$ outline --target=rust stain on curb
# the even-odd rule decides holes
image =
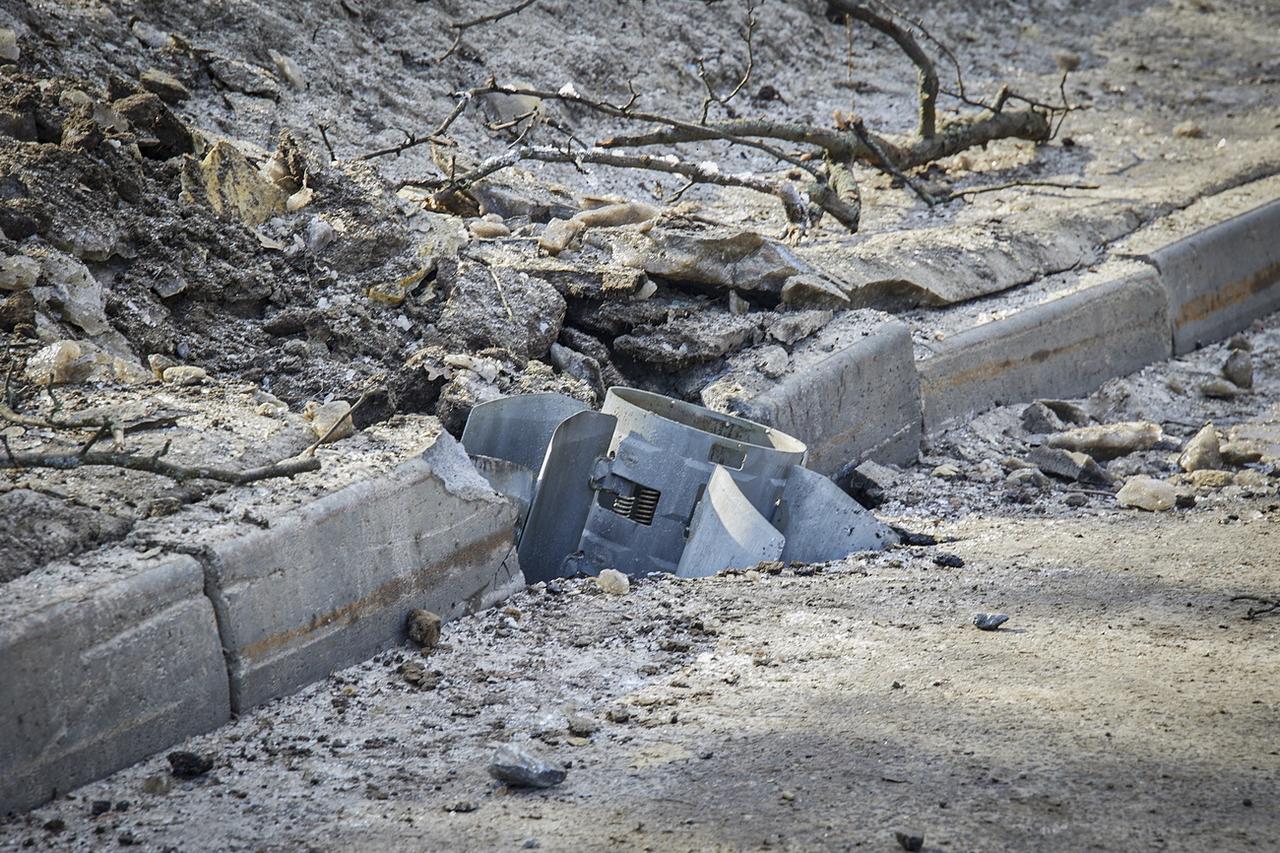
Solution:
[[[385,583],[366,596],[329,612],[313,617],[307,625],[294,628],[268,637],[240,650],[240,655],[249,662],[256,662],[270,652],[325,627],[341,621],[353,623],[369,613],[386,607],[416,588],[422,587],[425,579],[453,564],[474,564],[498,549],[509,550],[513,543],[512,530],[501,530],[450,553],[445,559],[423,567],[408,575],[395,578]]]
[[[1261,293],[1280,283],[1280,262],[1277,262],[1231,284],[1188,300],[1181,308],[1173,324],[1175,331],[1185,325],[1202,320]]]

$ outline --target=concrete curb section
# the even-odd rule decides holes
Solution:
[[[149,561],[126,549],[114,549],[79,564],[49,567],[8,584],[0,607],[0,812],[31,808],[56,795],[223,723],[236,713],[292,691],[402,641],[405,611],[422,606],[450,617],[487,606],[524,585],[512,550],[513,507],[491,491],[453,440],[443,433],[430,450],[386,476],[356,483],[274,521],[268,529],[208,545],[193,558],[174,554]],[[781,381],[733,403],[739,413],[785,430],[810,444],[810,466],[827,474],[860,459],[907,463],[918,455],[921,437],[998,404],[1088,393],[1106,380],[1230,334],[1280,305],[1280,200],[1157,250],[1148,258],[1158,272],[1133,275],[1038,305],[953,336],[931,357],[915,363],[908,327],[897,321],[840,320],[794,349],[792,370]]]
[[[1280,199],[1196,233],[1152,253],[1150,259],[1158,269],[1168,294],[1174,354],[1184,354],[1204,344],[1225,338],[1246,327],[1252,320],[1280,309]]]
[[[269,528],[193,549],[194,555],[171,554],[149,559],[121,545],[69,564],[48,567],[7,584],[0,608],[0,813],[34,807],[59,794],[225,723],[234,714],[288,693],[404,641],[407,610],[422,606],[448,618],[487,607],[525,585],[513,549],[514,506],[488,488],[455,440],[442,431],[430,450],[386,475],[354,483],[272,521]]]

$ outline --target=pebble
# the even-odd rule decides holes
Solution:
[[[1020,468],[1009,473],[1005,478],[1006,485],[1017,487],[1026,486],[1041,489],[1047,489],[1050,484],[1049,478],[1037,468]]]
[[[162,376],[164,383],[181,386],[190,386],[203,383],[208,377],[207,371],[200,367],[185,365],[177,365],[163,369]]]
[[[315,192],[309,187],[303,187],[288,196],[285,203],[286,212],[293,213],[302,209],[311,203],[315,197]]]
[[[479,808],[478,804],[473,801],[467,800],[462,800],[446,806],[445,810],[450,812],[465,813],[474,812]]]
[[[1038,435],[1059,432],[1066,428],[1066,424],[1060,419],[1056,413],[1041,401],[1037,401],[1026,407],[1021,414],[1021,422],[1023,429],[1032,434]]]
[[[596,576],[595,581],[599,588],[604,592],[611,595],[626,595],[630,590],[630,581],[628,575],[613,569],[604,569]]]
[[[305,232],[305,240],[308,250],[316,255],[333,242],[336,236],[336,232],[332,225],[325,219],[319,216],[313,216],[308,223]]]
[[[36,284],[41,268],[39,262],[32,258],[20,255],[15,255],[0,259],[0,290],[9,291],[15,291],[28,290]]]
[[[189,99],[191,95],[190,91],[182,82],[172,75],[161,70],[152,68],[143,72],[140,78],[140,83],[144,89],[158,96],[167,104],[175,105]]]
[[[1199,391],[1203,396],[1218,399],[1230,399],[1239,395],[1242,389],[1234,383],[1224,378],[1214,378],[1199,384]]]
[[[1202,469],[1191,472],[1188,478],[1194,487],[1205,489],[1219,489],[1233,484],[1234,477],[1231,471]]]
[[[328,443],[334,442],[352,435],[355,431],[350,415],[351,405],[344,400],[336,400],[320,405],[310,402],[304,407],[304,416],[310,419],[312,428],[317,437]]]
[[[1190,120],[1178,123],[1173,129],[1174,135],[1183,138],[1198,139],[1205,137],[1205,131],[1201,126]]]
[[[1228,465],[1239,466],[1255,463],[1261,460],[1263,454],[1258,448],[1246,442],[1234,441],[1228,441],[1220,444],[1220,455],[1223,462]]]
[[[944,463],[935,467],[931,472],[932,476],[945,479],[953,479],[959,476],[959,469],[956,465],[949,463]]]
[[[511,232],[509,227],[502,221],[492,221],[485,219],[473,220],[469,225],[469,230],[472,236],[478,239],[495,239],[509,236]]]
[[[1171,484],[1149,477],[1142,475],[1130,477],[1116,495],[1119,506],[1132,507],[1152,511],[1162,511],[1172,508],[1176,502],[1176,490]]]
[[[408,614],[406,620],[406,628],[410,640],[421,648],[428,649],[434,649],[439,643],[441,634],[442,618],[436,613],[423,609],[413,609]]]
[[[169,793],[172,787],[172,782],[170,777],[163,774],[153,774],[144,780],[142,786],[142,791],[147,794],[161,796]]]
[[[17,62],[21,54],[17,39],[16,32],[10,28],[0,28],[0,60],[10,62]]]
[[[295,89],[302,90],[306,88],[306,79],[299,65],[292,58],[273,49],[269,49],[268,54],[280,75]]]
[[[1188,443],[1179,457],[1178,464],[1181,469],[1186,472],[1193,472],[1204,469],[1220,469],[1222,465],[1218,433],[1211,421],[1203,427]]]
[[[948,568],[962,568],[966,565],[962,558],[954,554],[946,553],[941,553],[934,556],[933,561],[937,566]]]
[[[977,613],[973,619],[973,623],[979,630],[988,631],[994,631],[998,629],[1009,619],[1009,615],[998,613],[993,614],[981,613]]]
[[[495,753],[488,767],[489,774],[500,781],[519,787],[549,788],[562,783],[567,775],[566,770],[535,755],[522,747],[512,744],[503,744]]]
[[[1067,495],[1064,499],[1064,503],[1068,506],[1073,507],[1080,507],[1085,506],[1088,502],[1088,498],[1086,495],[1076,492]]]
[[[912,853],[922,850],[924,842],[924,837],[901,832],[895,832],[895,839],[901,848]]]
[[[1249,389],[1253,387],[1254,381],[1252,359],[1248,351],[1234,348],[1228,357],[1222,369],[1223,375],[1231,382],[1240,388]]]
[[[592,717],[585,714],[574,714],[569,717],[567,723],[567,729],[572,734],[581,737],[587,737],[599,731],[600,727],[599,721]]]
[[[213,767],[213,757],[201,755],[187,751],[176,751],[168,754],[167,759],[170,765],[172,776],[181,779],[192,779],[208,773]]]

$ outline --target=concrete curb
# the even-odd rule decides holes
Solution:
[[[9,583],[0,618],[0,813],[34,807],[56,795],[117,770],[195,734],[211,730],[229,720],[228,685],[213,610],[203,592],[203,574],[196,560],[180,555],[145,560],[129,549],[119,548],[79,565],[61,564],[50,568],[44,579],[28,576]]]
[[[1153,252],[1149,257],[1159,271],[1169,296],[1170,320],[1174,354],[1184,354],[1206,343],[1225,338],[1249,325],[1253,319],[1280,309],[1280,199],[1205,229]]]
[[[264,530],[169,544],[167,555],[148,558],[120,545],[67,564],[49,566],[6,585],[0,617],[0,813],[29,808],[228,721],[232,715],[298,689],[404,641],[406,612],[420,606],[449,618],[488,607],[525,585],[514,554],[515,508],[476,473],[459,444],[442,430],[429,450],[384,475],[358,481],[272,520]]]
[[[919,379],[912,363],[912,340],[906,324],[875,312],[849,311],[794,348],[789,373],[779,381],[754,393],[739,396],[718,382],[703,392],[703,404],[776,427],[808,444],[808,468],[831,475],[852,459],[873,458],[881,462],[904,463],[915,460],[920,442],[920,402]]]
[[[1123,375],[1171,355],[1167,296],[1155,271],[1146,271],[1042,303],[1003,318],[964,331],[942,342],[934,355],[916,362],[920,375],[924,433],[933,434],[994,406],[1044,397],[1076,397],[1090,392],[1110,378]]]

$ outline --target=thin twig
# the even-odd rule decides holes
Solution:
[[[437,63],[442,62],[454,53],[459,46],[464,32],[468,29],[497,21],[518,13],[533,4],[537,0],[520,0],[522,1],[502,10],[465,21],[451,23],[449,27],[454,30],[455,35],[452,43],[448,49],[436,59]]]
[[[746,29],[744,38],[747,51],[747,62],[743,75],[730,93],[723,97],[717,96],[709,80],[702,56],[696,59],[699,77],[707,93],[701,107],[699,123],[705,125],[711,104],[716,103],[727,105],[742,89],[748,81],[754,68],[753,35],[757,23],[756,14],[757,4],[748,0],[747,9]]]
[[[932,207],[939,201],[925,190],[912,178],[904,172],[896,167],[892,161],[867,132],[861,118],[856,118],[849,124],[859,138],[876,156],[873,165],[907,185],[927,206]]]
[[[331,163],[336,162],[337,159],[332,145],[328,137],[327,132],[328,129],[327,125],[319,124],[318,127],[321,138],[324,145],[329,154]]]
[[[0,468],[49,468],[61,470],[70,470],[86,466],[109,466],[152,473],[178,481],[207,479],[239,485],[270,478],[291,477],[304,472],[319,470],[321,461],[313,458],[298,458],[240,471],[236,471],[210,466],[189,466],[168,462],[161,458],[162,454],[144,456],[131,453],[96,451],[71,453],[11,452],[6,446],[6,459],[0,459]]]
[[[1232,602],[1241,601],[1251,601],[1263,605],[1256,608],[1250,607],[1243,619],[1252,620],[1262,615],[1273,612],[1280,611],[1280,598],[1275,599],[1262,597],[1251,595],[1239,595],[1231,598]]]
[[[1013,181],[992,185],[965,189],[949,193],[953,198],[1014,188],[1025,187],[1044,187],[1064,189],[1095,190],[1100,188],[1100,184],[1059,182],[1044,180],[1026,180],[1024,181]]]

